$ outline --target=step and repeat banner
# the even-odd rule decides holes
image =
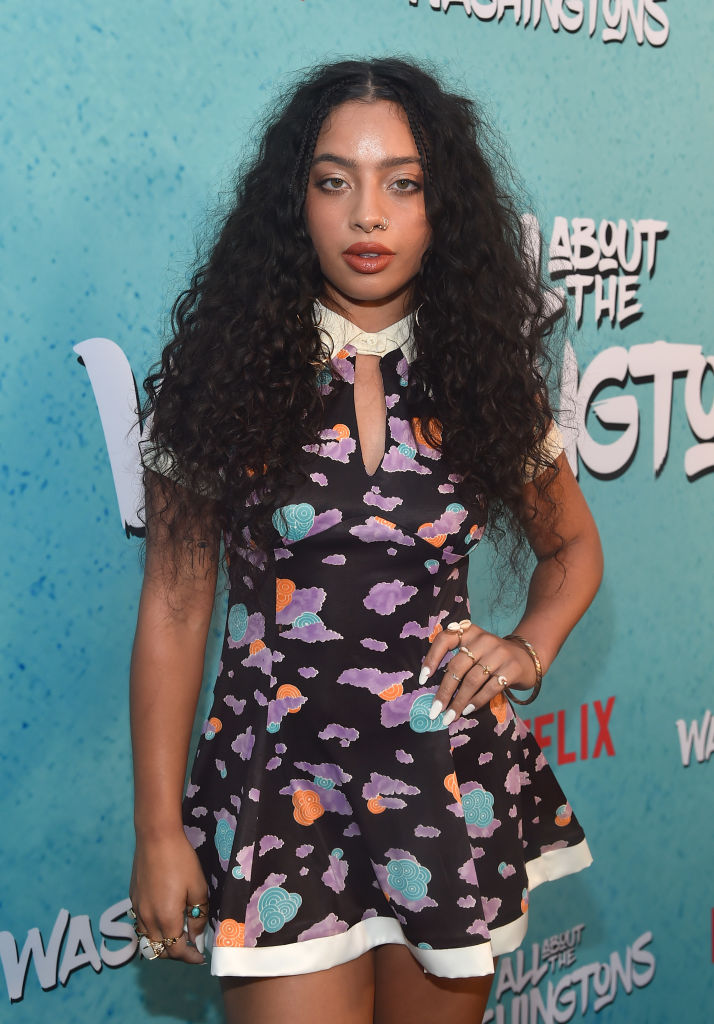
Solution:
[[[140,585],[139,490],[135,387],[156,357],[166,310],[187,277],[195,249],[242,153],[251,147],[254,119],[292,72],[324,58],[395,53],[428,57],[444,69],[452,86],[480,99],[506,139],[530,198],[525,225],[572,317],[559,380],[567,453],[601,529],[607,566],[601,591],[548,675],[528,722],[587,830],[595,863],[586,871],[533,892],[528,936],[521,950],[500,960],[486,1020],[501,1024],[709,1021],[714,1010],[713,671],[714,345],[711,328],[712,19],[707,0],[206,0],[6,2],[0,6],[2,125],[3,489],[2,873],[0,880],[0,1020],[14,1022],[220,1021],[217,986],[207,969],[141,961],[126,910],[133,840],[127,702],[128,667]],[[510,629],[515,612],[492,606],[493,561],[480,551],[470,566],[474,619],[494,629]],[[225,607],[214,616],[202,701],[208,700]]]

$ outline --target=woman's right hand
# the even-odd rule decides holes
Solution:
[[[137,932],[148,934],[150,940],[177,938],[160,956],[198,964],[205,963],[205,958],[195,946],[196,938],[205,931],[208,893],[207,885],[195,852],[181,828],[172,834],[148,838],[137,838],[129,894],[136,917]],[[187,917],[188,934],[183,930],[186,911],[196,904],[203,904],[200,918]]]

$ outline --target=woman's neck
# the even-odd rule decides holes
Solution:
[[[337,292],[327,284],[319,301],[326,307],[342,316],[366,333],[374,333],[385,329],[407,316],[411,309],[411,295],[405,292],[400,292],[383,300],[371,302],[354,300]]]

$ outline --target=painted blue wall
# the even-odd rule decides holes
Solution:
[[[2,5],[0,278],[3,301],[3,613],[2,760],[4,791],[0,941],[6,991],[0,993],[0,1019],[16,1022],[130,1020],[215,1022],[220,1018],[215,982],[201,969],[133,960],[125,906],[132,850],[127,674],[140,583],[139,542],[125,535],[93,388],[72,346],[98,336],[116,341],[140,380],[157,355],[164,313],[188,273],[196,241],[250,136],[253,120],[291,73],[319,59],[396,52],[428,57],[447,69],[454,86],[480,96],[507,139],[547,241],[565,218],[567,251],[577,218],[618,222],[631,222],[662,221],[653,272],[632,272],[629,289],[642,314],[624,325],[596,320],[594,279],[569,340],[581,377],[580,481],[601,528],[607,563],[605,581],[590,613],[570,637],[533,710],[535,727],[588,833],[596,864],[586,872],[534,892],[529,936],[522,954],[502,960],[490,1018],[501,1024],[515,1019],[514,989],[534,1014],[539,997],[549,1009],[545,1020],[705,1021],[714,1000],[711,775],[714,765],[711,620],[714,603],[711,515],[714,380],[709,308],[711,285],[712,25],[706,0],[679,5],[651,0],[524,1],[482,0],[240,0],[10,3]],[[478,554],[471,579],[475,617],[508,627],[514,613],[489,610],[489,558]],[[623,383],[594,389],[594,408],[585,385],[606,357],[605,378],[620,361]],[[613,447],[599,454],[606,473],[593,464],[591,441],[611,445],[626,434],[635,449],[624,464]],[[557,948],[545,939],[569,931],[544,976],[524,974]],[[595,271],[575,266],[568,293],[573,310],[575,293]],[[34,945],[23,992],[17,952]],[[711,359],[701,390],[702,355]],[[614,268],[620,289],[627,271]]]

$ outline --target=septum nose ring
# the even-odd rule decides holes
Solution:
[[[367,233],[371,233],[375,228],[379,228],[381,230],[386,230],[389,224],[388,218],[382,216],[381,223],[373,224],[371,228],[367,230]]]

